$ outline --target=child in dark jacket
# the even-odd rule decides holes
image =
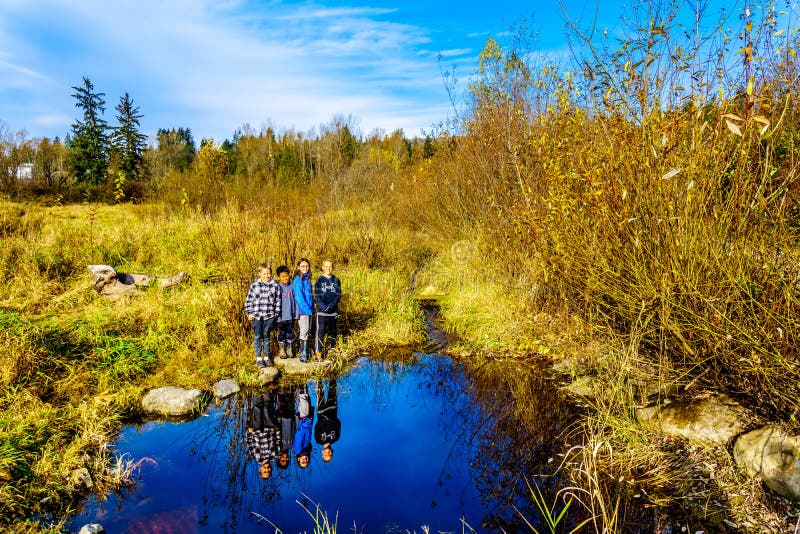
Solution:
[[[245,302],[245,310],[247,317],[253,322],[254,341],[253,345],[256,359],[257,367],[272,367],[273,363],[270,354],[270,331],[276,318],[279,314],[281,304],[279,287],[273,279],[271,266],[267,264],[261,264],[258,269],[259,279],[250,286]],[[262,355],[262,344],[263,346],[263,358]]]
[[[294,321],[298,319],[298,308],[294,293],[294,286],[291,282],[289,268],[283,264],[277,270],[278,281],[281,292],[281,311],[277,321],[278,323],[278,334],[279,354],[281,359],[290,358],[294,356],[293,346],[294,340]]]
[[[297,263],[292,285],[297,306],[299,333],[301,348],[300,361],[306,362],[308,358],[308,353],[307,344],[311,323],[311,318],[314,313],[314,305],[311,281],[310,262],[307,258],[300,258]]]
[[[321,360],[327,347],[334,348],[336,344],[337,330],[336,324],[338,313],[338,306],[342,293],[340,280],[333,274],[334,262],[327,258],[322,264],[323,274],[316,279],[314,286],[314,296],[317,307],[317,313],[314,361]]]
[[[329,384],[327,395],[324,394],[324,388],[323,381],[319,380],[317,383],[317,408],[316,413],[317,421],[314,427],[314,438],[322,447],[321,454],[323,461],[330,462],[333,456],[332,444],[339,440],[341,429],[341,422],[338,416],[337,385],[336,378],[331,378]]]

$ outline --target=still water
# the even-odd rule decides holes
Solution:
[[[313,515],[325,513],[330,523],[337,522],[339,532],[477,532],[526,530],[522,516],[539,528],[544,525],[528,494],[527,480],[538,480],[545,493],[552,496],[559,483],[557,477],[537,478],[557,464],[564,421],[569,421],[569,408],[561,401],[549,379],[529,372],[509,372],[507,364],[499,372],[489,363],[467,372],[463,366],[444,356],[414,353],[390,360],[360,358],[343,375],[272,387],[261,391],[244,391],[209,408],[204,415],[190,422],[149,422],[124,428],[116,444],[116,454],[137,463],[138,471],[134,486],[118,494],[90,497],[69,526],[74,532],[86,523],[101,523],[108,532],[285,532],[314,531]],[[275,455],[293,444],[299,420],[279,415],[295,412],[297,394],[310,400],[310,417],[299,426],[310,445],[298,455],[290,450],[288,466],[281,467]],[[264,417],[277,428],[257,448],[247,429],[264,427]],[[269,461],[268,479],[256,458]],[[332,441],[332,453],[323,450],[324,441]]]

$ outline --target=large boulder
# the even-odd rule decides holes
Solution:
[[[229,379],[219,381],[213,385],[212,390],[213,394],[220,399],[225,398],[238,392],[240,388],[237,382],[233,380]]]
[[[330,369],[333,365],[333,361],[328,359],[315,362],[314,361],[302,362],[297,358],[290,358],[286,359],[275,359],[275,367],[283,374],[289,376],[304,376],[318,374],[322,373]]]
[[[800,501],[800,436],[792,436],[785,433],[775,425],[769,425],[742,435],[736,440],[733,451],[736,462],[741,467],[751,476],[759,476],[767,487],[778,494],[795,501]]]
[[[172,287],[181,283],[188,279],[188,274],[183,272],[171,277],[159,277],[148,274],[119,273],[113,267],[106,265],[89,265],[88,268],[92,274],[92,284],[101,295],[111,298],[117,298],[123,295],[138,293],[140,289],[155,285],[164,288]]]
[[[181,416],[197,413],[200,411],[203,394],[201,390],[197,389],[187,390],[179,387],[171,386],[165,386],[148,391],[144,396],[142,400],[142,407],[148,412],[164,415]]]
[[[638,420],[646,425],[654,426],[666,434],[678,436],[691,440],[725,446],[735,437],[745,430],[749,417],[749,412],[743,407],[725,395],[716,397],[708,398],[698,402],[689,402],[673,403],[637,409],[636,414]]]

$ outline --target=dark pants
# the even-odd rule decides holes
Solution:
[[[254,343],[254,351],[257,359],[261,356],[262,348],[262,342],[264,357],[269,358],[270,354],[270,341],[269,334],[275,320],[275,317],[265,319],[260,319],[254,318],[253,321]]]
[[[281,343],[290,343],[290,344],[294,342],[294,320],[287,320],[285,321],[278,321],[278,342]]]
[[[319,353],[324,351],[327,348],[331,348],[336,346],[337,326],[336,324],[337,320],[336,316],[321,315],[317,314],[316,320],[315,352]]]

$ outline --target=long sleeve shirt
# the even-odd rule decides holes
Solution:
[[[314,305],[310,274],[303,275],[296,275],[293,280],[293,285],[294,293],[298,308],[298,313],[301,315],[312,315],[314,312]]]
[[[248,430],[245,439],[250,454],[259,463],[276,458],[281,448],[282,440],[280,428],[272,428],[268,427],[260,430]]]
[[[341,298],[342,293],[340,280],[333,274],[329,277],[322,275],[317,278],[314,285],[314,295],[317,307],[317,314],[320,315],[334,316],[338,315],[338,304]]]
[[[245,309],[246,315],[251,316],[256,319],[267,319],[279,315],[281,307],[281,298],[279,286],[273,279],[266,283],[259,279],[250,286],[245,302]]]

